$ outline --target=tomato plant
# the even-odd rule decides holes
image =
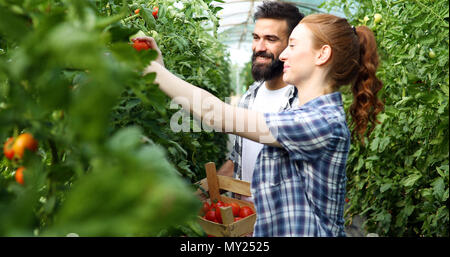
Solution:
[[[211,161],[224,162],[226,149],[226,136],[208,132],[194,133],[175,132],[169,127],[171,117],[181,109],[170,109],[170,102],[154,83],[154,74],[142,75],[142,71],[157,56],[155,50],[137,51],[130,46],[130,39],[140,31],[146,35],[153,35],[162,49],[166,67],[185,79],[212,92],[222,98],[230,94],[228,61],[224,46],[217,40],[216,31],[218,23],[215,10],[208,1],[187,1],[182,9],[169,9],[175,1],[123,1],[52,0],[42,1],[0,2],[0,101],[0,138],[5,142],[7,138],[27,132],[40,141],[38,150],[34,144],[21,144],[24,149],[32,149],[33,154],[24,154],[20,160],[10,161],[5,157],[0,163],[0,235],[61,236],[74,232],[82,236],[164,235],[204,235],[194,221],[202,203],[194,196],[191,183],[204,177],[204,162]],[[26,182],[18,188],[14,171],[22,165],[26,168]],[[154,6],[158,6],[157,21],[152,14]],[[139,13],[133,14],[135,9],[140,9]]]
[[[353,143],[351,149],[347,165],[349,207],[346,211],[347,223],[352,222],[352,216],[361,215],[366,219],[364,226],[368,231],[388,236],[449,236],[449,211],[448,207],[449,191],[449,114],[448,110],[449,90],[449,16],[448,0],[429,1],[362,1],[334,0],[326,3],[331,8],[338,8],[344,12],[354,26],[366,24],[375,32],[381,61],[377,76],[383,81],[384,87],[381,93],[381,97],[385,103],[385,110],[377,118],[382,122],[376,128],[364,146]],[[347,111],[352,99],[350,94],[346,94],[345,103]]]
[[[212,6],[211,1],[133,1],[132,8],[140,8],[140,17],[136,17],[126,20],[125,25],[136,28],[142,33],[155,39],[163,55],[165,66],[175,74],[193,84],[206,89],[223,100],[231,94],[229,59],[225,47],[217,38],[218,19],[216,13],[220,8]],[[180,175],[184,177],[186,181],[195,182],[205,177],[204,163],[213,160],[217,163],[224,163],[227,150],[227,134],[201,131],[200,124],[182,111],[180,106],[171,106],[169,98],[162,94],[151,95],[151,100],[156,100],[157,104],[151,106],[156,111],[150,111],[146,108],[147,104],[139,99],[136,95],[136,90],[130,90],[120,98],[120,104],[115,111],[113,122],[119,127],[125,124],[134,124],[143,128],[146,133],[145,136],[165,148],[169,159],[174,165]],[[180,125],[187,124],[188,130],[171,128],[170,122],[174,117],[178,120]],[[156,20],[152,14],[154,6],[158,6],[158,16]]]

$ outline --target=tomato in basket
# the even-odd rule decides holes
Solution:
[[[242,218],[244,218],[254,213],[252,209],[251,208],[247,206],[242,206],[244,207],[241,207],[239,215]]]

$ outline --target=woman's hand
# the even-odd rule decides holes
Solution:
[[[157,59],[155,61],[161,65],[161,66],[165,67],[163,59],[162,54],[156,42],[153,37],[149,37],[143,36],[145,37],[141,37],[133,38],[132,40],[133,42],[137,41],[146,42],[150,49],[152,49],[156,51],[158,55]]]

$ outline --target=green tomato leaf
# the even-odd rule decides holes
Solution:
[[[409,176],[401,182],[403,186],[408,187],[410,187],[414,185],[422,176],[421,174],[413,174]]]

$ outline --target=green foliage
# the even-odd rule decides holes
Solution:
[[[171,0],[153,1],[135,0],[130,6],[130,12],[138,8],[141,10],[138,15],[131,16],[122,26],[136,28],[146,35],[154,37],[163,55],[165,66],[176,75],[184,80],[207,90],[222,100],[231,95],[229,58],[224,45],[218,41],[216,33],[218,22],[216,15],[220,8],[211,6],[210,1],[177,1]],[[220,133],[193,132],[198,124],[191,124],[190,132],[173,132],[169,124],[170,118],[181,113],[179,108],[170,108],[168,103],[166,108],[161,108],[156,112],[150,112],[136,97],[136,92],[127,92],[123,97],[117,113],[119,127],[125,124],[136,124],[143,128],[149,138],[167,149],[169,158],[176,166],[181,175],[193,182],[205,177],[204,164],[210,161],[214,161],[219,165],[225,161],[227,135]],[[169,102],[169,99],[161,94],[158,98],[160,107]],[[160,6],[157,21],[151,14],[154,6]],[[115,12],[113,7],[111,12]]]
[[[23,160],[10,161],[2,156],[0,163],[0,236],[27,236],[40,235],[63,236],[70,232],[84,236],[143,236],[187,234],[193,236],[204,235],[194,221],[200,206],[200,201],[194,196],[191,182],[204,177],[203,164],[209,161],[221,162],[225,158],[226,136],[215,133],[176,133],[170,130],[170,116],[179,109],[169,109],[169,100],[153,83],[155,74],[142,75],[142,71],[157,56],[155,51],[137,51],[130,46],[130,37],[141,31],[155,37],[162,50],[166,66],[176,74],[192,83],[207,89],[222,98],[230,94],[228,61],[224,46],[218,42],[215,32],[218,23],[215,14],[218,10],[210,5],[210,1],[185,1],[184,9],[169,10],[174,1],[130,1],[108,0],[85,1],[73,0],[37,0],[12,4],[8,1],[0,1],[0,106],[0,137],[2,141],[26,131],[32,133],[40,144],[37,153],[27,152]],[[14,181],[14,171],[24,165],[24,187]],[[158,20],[151,15],[153,5],[159,5]],[[134,10],[139,7],[142,11],[135,16]]]
[[[448,207],[449,187],[449,114],[448,110],[449,92],[449,16],[448,1],[441,0],[431,1],[362,1],[336,0],[328,3],[328,7],[342,9],[353,25],[368,25],[376,35],[381,62],[377,75],[383,81],[384,87],[380,95],[385,103],[385,111],[378,116],[381,123],[366,142],[366,147],[353,143],[347,166],[349,208],[346,213],[350,219],[356,214],[364,215],[367,219],[365,224],[368,231],[388,236],[449,236],[449,211]],[[380,22],[374,23],[374,16],[378,12],[382,17]],[[352,99],[348,94],[346,104],[347,109]]]
[[[92,172],[79,180],[55,218],[55,223],[48,235],[63,235],[77,230],[78,234],[96,236],[135,235],[156,235],[163,229],[173,225],[173,220],[187,220],[185,210],[195,210],[199,208],[199,202],[192,198],[192,194],[185,190],[185,185],[178,177],[173,168],[165,159],[164,152],[155,146],[140,146],[141,131],[133,128],[128,128],[120,131],[110,139],[107,145],[107,154],[96,158],[92,166]],[[164,219],[164,215],[170,215],[173,219]],[[193,220],[196,213],[188,212]]]
[[[250,86],[251,85],[255,82],[254,81],[251,71],[252,65],[252,61],[250,61],[246,63],[240,74],[241,79],[243,82],[243,86],[242,91],[245,92],[247,91]]]

